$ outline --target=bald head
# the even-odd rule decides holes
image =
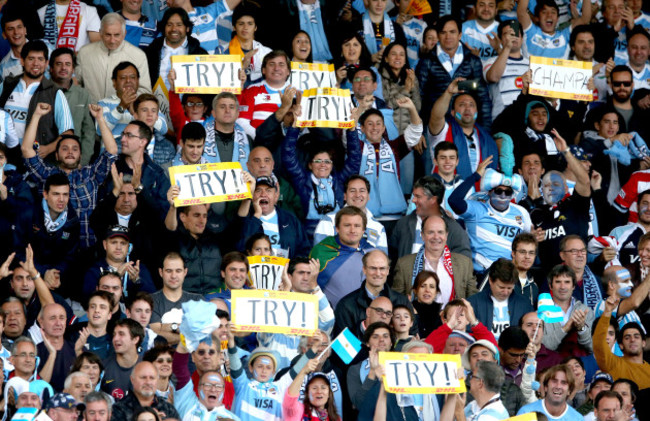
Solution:
[[[608,295],[612,295],[621,298],[629,297],[631,295],[631,291],[633,287],[632,279],[629,270],[622,266],[616,265],[607,268],[603,273],[602,281],[604,289],[605,289]]]
[[[391,301],[386,297],[380,296],[372,301],[370,305],[366,310],[366,321],[365,325],[368,326],[373,323],[378,322],[390,323],[392,316],[392,310],[393,306]]]
[[[43,307],[39,315],[39,323],[45,334],[49,337],[60,337],[64,336],[67,319],[65,308],[59,304],[53,303]]]
[[[269,176],[272,174],[274,167],[274,161],[271,152],[265,146],[259,146],[252,149],[249,155],[247,166],[249,172],[256,178],[263,176]]]
[[[136,396],[140,400],[144,400],[153,399],[156,389],[156,382],[158,378],[158,374],[156,369],[152,363],[144,361],[137,364],[134,368],[130,377],[131,378],[132,388]]]

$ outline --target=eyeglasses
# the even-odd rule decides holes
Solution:
[[[24,359],[27,358],[34,359],[36,358],[36,354],[34,353],[28,353],[25,352],[15,355],[15,357]]]
[[[627,87],[631,87],[632,85],[632,81],[613,81],[611,82],[613,87],[618,87],[622,86]]]
[[[526,355],[526,353],[514,353],[510,351],[506,351],[506,352],[509,356],[513,358],[520,359],[524,358]]]
[[[530,256],[534,256],[536,255],[536,251],[517,250],[516,250],[516,253],[521,254],[525,256],[526,255]]]
[[[496,195],[502,195],[511,196],[513,193],[513,189],[508,187],[504,188],[500,187],[496,188],[495,187],[494,191]]]
[[[124,132],[123,131],[122,136],[128,138],[126,139],[131,139],[136,138],[143,139],[143,137],[139,136],[139,135],[128,132]]]
[[[362,78],[360,77],[355,77],[353,80],[353,82],[371,82],[373,77],[367,76]]]
[[[480,377],[476,376],[472,373],[471,372],[467,375],[466,379],[466,383],[469,383],[472,379],[481,380],[483,380]]]
[[[201,357],[205,355],[206,353],[207,352],[209,356],[211,356],[215,355],[217,351],[213,349],[206,350],[204,349],[200,349],[202,350],[197,350],[196,353]]]
[[[371,267],[367,267],[366,269],[371,272],[387,272],[389,269],[389,267],[379,267],[369,266]]]
[[[204,103],[202,102],[188,102],[185,104],[189,107],[203,107],[204,105]]]
[[[156,362],[160,364],[165,363],[172,363],[172,359],[171,357],[169,358],[160,358],[156,359]]]
[[[323,164],[330,165],[334,162],[332,160],[326,159],[315,159],[311,161],[313,162],[311,163],[318,164]]]
[[[389,310],[385,310],[381,308],[377,307],[369,307],[376,312],[381,316],[385,316],[386,317],[391,318],[393,314],[393,312]]]
[[[224,390],[224,385],[222,384],[204,383],[201,385],[204,389],[211,390]]]
[[[587,249],[585,248],[581,249],[575,249],[565,250],[564,252],[574,255],[583,255],[587,254]]]

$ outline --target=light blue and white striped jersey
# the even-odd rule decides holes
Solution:
[[[4,143],[8,148],[12,148],[18,146],[20,142],[16,133],[14,125],[13,120],[10,114],[4,110],[0,109],[0,142]]]
[[[498,83],[489,83],[489,88],[493,103],[492,112],[492,118],[495,119],[506,107],[514,102],[520,93],[523,85],[521,77],[529,68],[529,59],[523,56],[518,59],[509,57],[503,74]],[[496,56],[487,62],[484,67],[484,76],[492,65],[496,60]]]
[[[650,14],[644,13],[646,12],[641,11],[641,13],[639,17],[635,18],[635,25],[639,25],[646,29],[648,31],[650,31]]]
[[[634,90],[643,89],[650,89],[650,64],[646,63],[643,69],[639,72],[635,71],[632,67],[628,61],[626,64],[632,71],[634,80]]]
[[[202,47],[210,54],[215,54],[215,50],[220,45],[226,49],[232,37],[232,10],[229,9],[227,3],[223,0],[218,0],[206,7],[197,7],[191,12],[189,12],[189,16],[194,25],[192,32],[192,36],[198,39]]]
[[[618,33],[618,37],[614,39],[615,55],[614,60],[616,65],[622,64],[626,64],[628,60],[627,43],[627,28],[625,25]]]
[[[401,24],[401,26],[405,34],[407,45],[407,55],[411,69],[415,69],[419,60],[419,53],[422,42],[423,35],[427,25],[425,21],[415,18],[413,18],[408,21]],[[392,20],[395,21],[397,17],[393,17]]]
[[[194,385],[191,379],[186,385],[174,394],[174,405],[180,416],[183,421],[206,421],[217,420],[221,418],[229,418],[237,421],[241,420],[233,413],[227,410],[224,405],[216,407],[209,411],[199,400],[194,390]]]
[[[4,109],[13,117],[15,131],[21,144],[25,131],[29,104],[32,97],[40,85],[40,82],[35,82],[26,87],[25,81],[21,79],[10,95],[6,103]],[[59,90],[56,94],[54,108],[54,118],[59,134],[69,130],[74,130],[74,124],[69,106],[63,91]],[[4,90],[4,85],[0,83],[0,93]]]
[[[20,57],[15,57],[11,49],[4,58],[0,62],[0,82],[3,82],[6,77],[19,75],[23,73],[23,68],[20,61]]]
[[[612,317],[615,317],[618,322],[619,330],[626,324],[632,322],[637,323],[645,334],[646,330],[638,314],[634,310],[627,313],[621,317],[617,317],[618,306],[612,313]],[[599,318],[604,312],[605,304],[605,299],[599,301],[594,310],[594,315],[595,319]]]
[[[562,30],[557,30],[551,35],[544,33],[538,25],[532,24],[524,31],[524,41],[529,56],[537,56],[553,58],[567,58],[569,54],[570,48],[569,44],[571,29],[568,27]]]
[[[461,41],[471,48],[479,51],[479,57],[484,65],[492,58],[497,56],[498,52],[492,48],[487,35],[496,36],[499,24],[496,20],[486,28],[484,28],[475,20],[470,20],[463,23],[462,28],[462,34]]]
[[[156,38],[158,34],[156,21],[144,15],[139,21],[125,19],[126,23],[126,33],[125,40],[135,46],[139,46],[141,48],[145,48],[150,45],[152,41]]]
[[[571,20],[570,7],[570,0],[554,0],[559,9],[558,26],[562,28],[568,24]],[[535,8],[537,4],[537,0],[530,0],[528,8],[531,14],[535,14]],[[580,12],[582,5],[582,1],[581,0],[577,7]]]
[[[500,212],[494,209],[490,204],[474,200],[467,200],[467,211],[458,216],[464,220],[467,232],[470,239],[474,265],[474,269],[481,272],[489,268],[492,263],[501,257],[509,259],[511,255],[511,245],[515,237],[522,232],[530,232],[532,223],[528,212],[521,206],[511,203],[506,211]]]
[[[246,373],[242,372],[240,376],[232,379],[235,390],[235,396],[232,408],[236,408],[237,415],[244,421],[254,421],[258,420],[273,421],[282,421],[282,402],[287,389],[292,382],[291,374],[288,372],[279,379],[273,382],[263,383],[247,378]]]
[[[142,14],[157,22],[161,20],[163,16],[166,9],[168,8],[166,0],[143,0],[141,8]]]

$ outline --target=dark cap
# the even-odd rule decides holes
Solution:
[[[266,185],[272,188],[276,188],[277,186],[276,182],[275,181],[272,177],[266,176],[261,176],[256,179],[256,186],[259,185]]]
[[[594,376],[589,386],[589,390],[599,381],[603,381],[611,385],[613,384],[613,379],[611,375],[607,373],[598,371]]]
[[[119,225],[114,225],[109,227],[106,233],[105,239],[107,240],[111,238],[118,237],[122,237],[127,240],[128,243],[130,241],[129,234],[129,229],[126,227]]]
[[[584,161],[589,161],[591,158],[590,154],[587,154],[581,146],[575,145],[570,145],[569,149],[571,153],[577,160]]]
[[[57,393],[49,400],[46,406],[46,410],[55,408],[72,409],[76,408],[80,410],[86,409],[84,403],[77,403],[75,399],[72,395],[65,393]]]

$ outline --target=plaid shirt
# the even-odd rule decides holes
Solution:
[[[113,155],[103,150],[94,163],[71,171],[68,175],[71,187],[70,198],[73,207],[79,216],[81,229],[80,234],[80,240],[82,248],[88,248],[95,244],[96,239],[89,225],[89,218],[98,201],[97,195],[99,187],[109,174],[112,163],[116,161],[118,155]],[[25,160],[28,170],[28,178],[37,185],[40,193],[42,193],[46,179],[51,175],[58,172],[63,172],[60,168],[47,165],[37,154],[36,156]]]

